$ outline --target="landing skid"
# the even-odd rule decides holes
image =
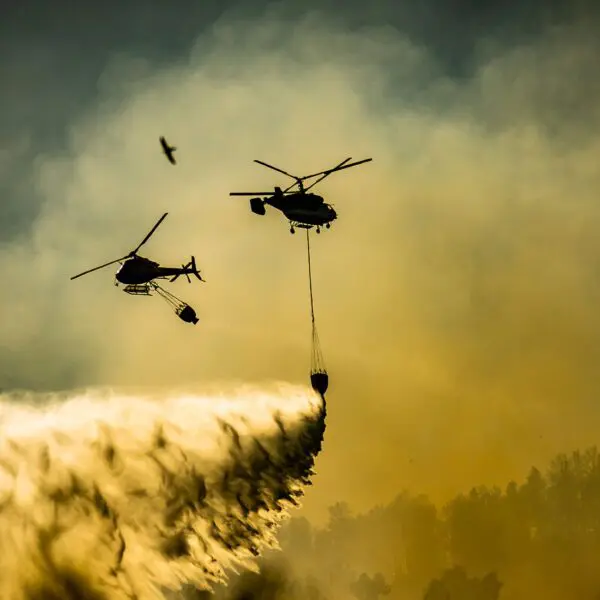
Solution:
[[[131,295],[142,295],[151,296],[151,289],[154,289],[154,286],[150,283],[146,283],[144,284],[132,284],[126,285],[123,289],[123,291]]]
[[[301,228],[308,230],[312,229],[314,226],[316,229],[316,233],[320,233],[321,229],[321,225],[316,225],[297,222],[290,222],[290,233],[294,235],[296,227]],[[325,226],[326,229],[330,229],[330,223],[326,223]]]

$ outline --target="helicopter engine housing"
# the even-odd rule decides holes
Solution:
[[[252,212],[256,214],[261,216],[266,214],[265,204],[263,200],[259,197],[255,197],[250,200],[250,205]]]

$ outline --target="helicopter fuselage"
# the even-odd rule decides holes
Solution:
[[[115,277],[117,281],[125,285],[147,283],[155,279],[170,277],[178,274],[193,273],[192,269],[161,267],[158,263],[143,257],[137,256],[126,260],[117,271]]]
[[[325,203],[323,197],[316,194],[308,193],[297,193],[286,195],[276,192],[274,196],[263,199],[264,203],[274,207],[282,212],[290,222],[298,223],[316,226],[321,226],[332,222],[337,218],[337,214],[331,205]]]
[[[294,179],[296,183],[283,190],[279,187],[274,187],[274,193],[264,192],[230,192],[230,196],[251,196],[250,203],[250,208],[253,213],[261,216],[266,214],[266,204],[282,212],[290,222],[290,231],[293,235],[296,226],[308,229],[315,227],[318,234],[322,225],[329,229],[333,221],[337,219],[337,214],[333,207],[325,202],[322,196],[308,191],[314,186],[333,173],[371,161],[369,158],[349,163],[352,158],[347,158],[334,167],[314,174],[298,177],[263,161],[255,159],[255,162]],[[303,182],[318,176],[316,181],[305,187]],[[297,185],[299,191],[290,191]]]
[[[289,221],[304,224],[318,226],[329,224],[337,218],[337,214],[333,208],[326,204],[325,204],[315,209],[311,209],[303,207],[281,210]]]

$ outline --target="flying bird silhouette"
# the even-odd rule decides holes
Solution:
[[[171,164],[175,165],[176,162],[173,156],[173,153],[177,148],[173,146],[169,146],[164,136],[160,136],[160,143],[164,153]]]

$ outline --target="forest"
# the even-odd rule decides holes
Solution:
[[[215,600],[546,600],[600,600],[600,454],[595,446],[586,450],[556,456],[543,472],[534,466],[523,482],[510,481],[505,488],[479,486],[454,498],[443,507],[436,507],[425,496],[402,492],[389,505],[377,507],[365,514],[352,514],[344,502],[330,507],[328,524],[321,529],[313,528],[305,518],[290,518],[279,534],[281,550],[269,552],[260,562],[260,573],[246,572],[231,578],[228,586],[219,587],[214,593],[194,592],[189,598],[211,598]]]

